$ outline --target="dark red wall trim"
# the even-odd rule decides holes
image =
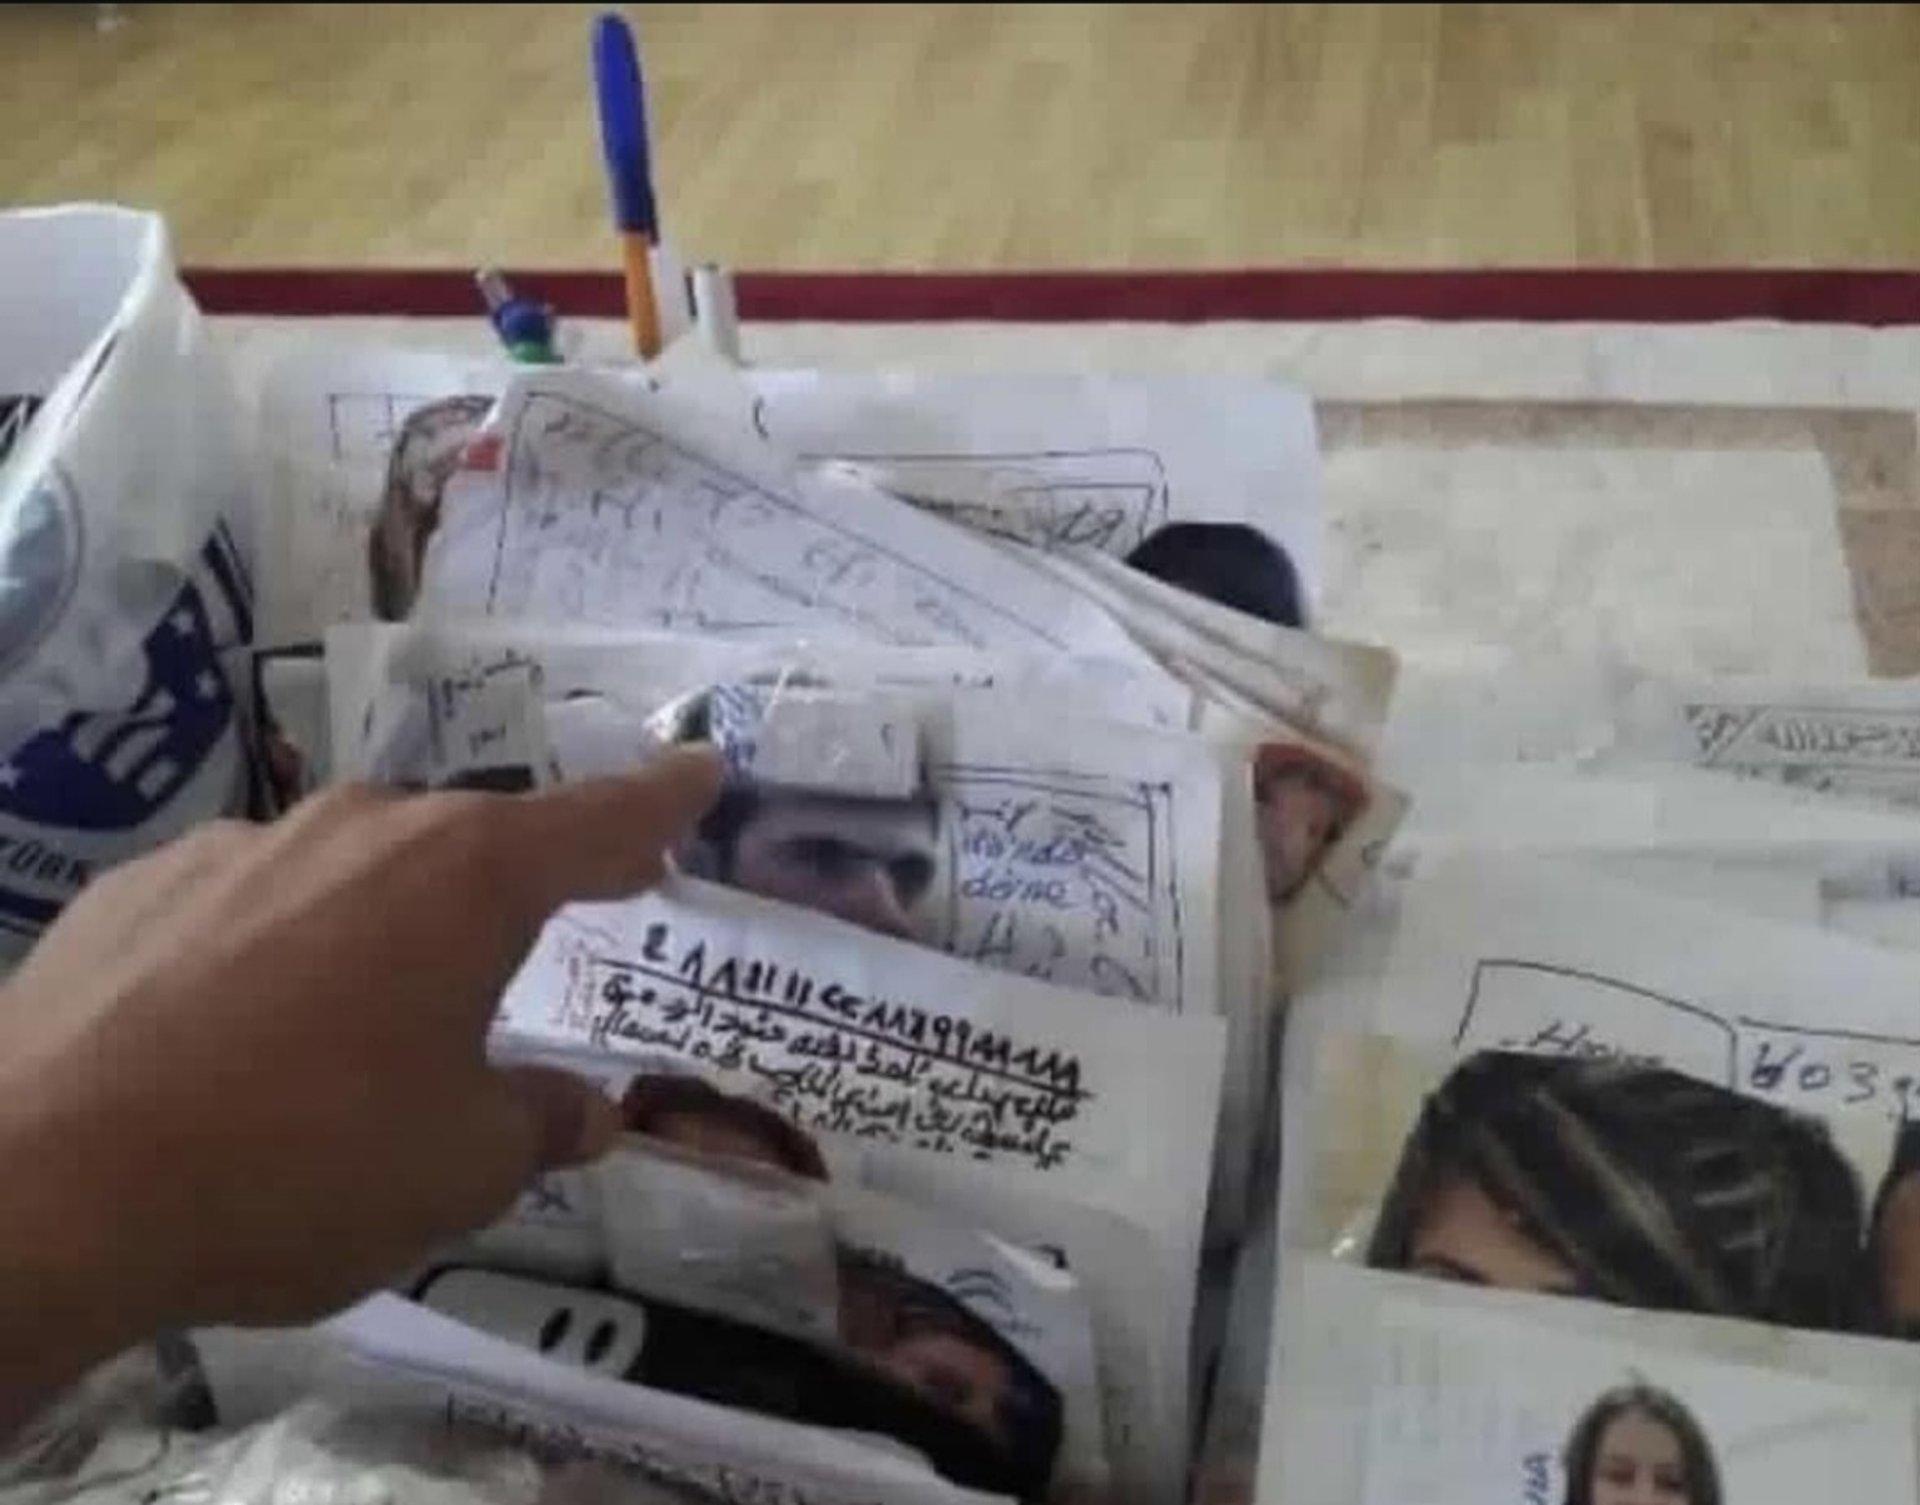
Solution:
[[[889,322],[1301,321],[1396,317],[1427,320],[1592,321],[1650,323],[1752,319],[1875,325],[1920,324],[1920,272],[1791,270],[1550,270],[1366,271],[1316,270],[988,273],[845,272],[826,273],[742,272],[735,289],[742,319],[766,321]],[[204,309],[217,314],[480,316],[470,273],[451,269],[271,269],[190,269],[185,277]],[[551,301],[564,317],[618,317],[622,314],[620,277],[603,271],[509,273],[522,290]]]

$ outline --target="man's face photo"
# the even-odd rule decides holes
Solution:
[[[1270,744],[1259,749],[1255,761],[1255,792],[1257,829],[1263,855],[1269,903],[1282,904],[1296,895],[1317,869],[1322,859],[1364,807],[1365,791],[1356,778],[1305,749],[1284,744]]]
[[[910,940],[923,939],[922,906],[936,873],[938,812],[932,800],[865,800],[793,790],[744,787],[728,791],[680,858],[687,871],[765,897],[826,913],[875,932]]]

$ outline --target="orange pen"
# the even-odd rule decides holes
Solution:
[[[651,244],[644,234],[624,231],[621,236],[626,305],[636,355],[645,360],[651,360],[659,354],[662,342],[658,305],[654,287],[650,260]]]

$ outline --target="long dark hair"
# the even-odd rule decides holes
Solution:
[[[1452,1180],[1476,1186],[1531,1239],[1573,1269],[1583,1294],[1632,1307],[1688,1311],[1844,1332],[1869,1325],[1856,1273],[1865,1217],[1859,1179],[1818,1122],[1656,1066],[1618,1061],[1483,1052],[1462,1062],[1429,1098],[1405,1146],[1368,1249],[1369,1265],[1404,1270],[1433,1197]]]
[[[1164,525],[1137,545],[1124,559],[1126,564],[1156,579],[1235,610],[1289,628],[1303,628],[1306,620],[1304,596],[1295,567],[1285,549],[1261,532],[1243,523],[1176,522]]]
[[[992,1358],[1006,1371],[1007,1383],[995,1404],[1002,1446],[1019,1481],[1023,1499],[1042,1495],[1052,1474],[1064,1436],[1064,1404],[1058,1389],[1029,1359],[991,1324],[948,1292],[916,1276],[890,1255],[842,1244],[837,1252],[841,1300],[841,1337],[857,1354],[880,1354],[899,1341],[921,1334],[944,1334]]]
[[[1593,1475],[1603,1437],[1614,1421],[1628,1414],[1640,1414],[1669,1430],[1678,1441],[1685,1478],[1686,1505],[1723,1505],[1719,1470],[1706,1435],[1689,1410],[1670,1392],[1638,1382],[1610,1390],[1593,1402],[1578,1420],[1566,1444],[1562,1458],[1567,1479],[1563,1505],[1591,1505]]]

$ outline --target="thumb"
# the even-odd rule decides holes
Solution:
[[[715,802],[723,781],[720,755],[705,745],[672,749],[633,773],[596,778],[514,798],[489,811],[489,818],[508,827],[519,859],[520,893],[536,925],[567,901],[623,898],[651,885],[661,877],[664,851],[688,833]]]

